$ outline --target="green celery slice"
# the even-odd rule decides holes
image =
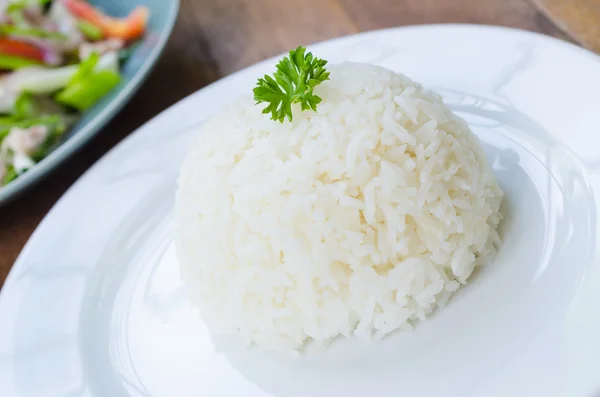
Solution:
[[[38,61],[27,58],[9,55],[4,54],[0,54],[0,69],[10,70],[14,70],[26,67],[42,65],[42,63]]]

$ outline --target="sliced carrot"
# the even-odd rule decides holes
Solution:
[[[17,40],[5,38],[0,38],[0,54],[25,58],[36,61],[40,62],[44,62],[44,55],[43,51],[34,45],[24,42]]]
[[[140,6],[132,11],[127,18],[120,20],[113,20],[104,27],[107,32],[107,35],[114,37],[121,38],[125,40],[130,40],[138,38],[144,34],[149,16],[149,11],[147,8]]]
[[[150,12],[146,7],[138,6],[125,18],[113,18],[103,13],[88,3],[82,0],[65,0],[64,3],[69,11],[76,17],[85,20],[101,29],[107,37],[119,38],[125,40],[133,40],[143,35],[145,31]]]
[[[67,8],[75,17],[83,19],[101,28],[104,23],[103,19],[108,17],[95,8],[90,4],[84,1],[78,0],[64,0],[64,4]]]

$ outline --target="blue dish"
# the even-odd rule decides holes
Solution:
[[[84,113],[76,125],[68,131],[61,143],[55,150],[28,171],[15,180],[0,189],[0,205],[4,204],[32,185],[59,164],[80,148],[116,115],[138,89],[146,78],[162,52],[175,24],[179,8],[179,0],[91,0],[90,3],[103,9],[107,14],[117,16],[126,16],[136,5],[144,5],[149,9],[151,14],[148,23],[148,30],[141,42],[137,44],[131,56],[122,69],[122,80],[118,87],[112,91],[91,109]]]

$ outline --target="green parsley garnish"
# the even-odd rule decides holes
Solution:
[[[321,102],[321,98],[313,94],[313,88],[322,82],[328,80],[330,73],[325,70],[326,61],[315,57],[310,52],[305,54],[306,48],[300,46],[294,50],[290,50],[288,57],[284,57],[277,65],[277,71],[271,76],[267,75],[259,79],[257,85],[253,91],[256,104],[268,103],[267,107],[263,110],[263,114],[271,113],[271,120],[275,120],[283,123],[284,119],[292,120],[292,113],[291,104],[300,102],[302,110],[311,110],[316,111],[317,105]]]

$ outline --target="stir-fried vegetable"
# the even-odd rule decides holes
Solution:
[[[13,165],[9,165],[4,173],[3,177],[0,180],[0,186],[5,185],[14,180],[18,177],[19,174],[16,171]]]
[[[3,37],[0,37],[0,55],[27,60],[37,63],[42,63],[44,60],[44,55],[42,50],[35,46],[26,42]]]
[[[14,70],[30,66],[38,65],[42,64],[38,61],[23,57],[15,56],[0,54],[0,69],[10,70]]]
[[[67,39],[66,35],[60,32],[47,31],[42,29],[31,27],[26,27],[26,28],[14,26],[0,26],[0,34],[21,37],[48,38],[63,40]]]
[[[27,7],[44,6],[50,3],[53,0],[14,0],[8,5],[7,9],[7,13],[17,12],[26,9]]]
[[[0,188],[25,172],[50,153],[66,130],[80,112],[90,109],[121,82],[120,63],[127,58],[135,41],[143,36],[150,12],[144,7],[136,7],[126,18],[115,18],[107,15],[84,0],[9,0],[7,5],[0,4],[0,113]]]
[[[104,38],[104,34],[102,29],[91,23],[82,19],[81,21],[78,21],[78,26],[81,31],[86,38],[92,41],[96,41]]]
[[[144,33],[149,13],[147,8],[140,6],[135,9],[125,18],[121,19],[108,16],[103,13],[88,3],[82,0],[64,0],[67,7],[73,14],[79,18],[83,19],[102,30],[107,37],[111,37],[120,38],[126,40],[132,40],[138,38]]]
[[[85,111],[92,106],[114,88],[120,81],[120,75],[114,71],[108,70],[97,70],[96,67],[100,57],[94,53],[85,61],[80,66],[78,71],[68,84],[67,87],[56,96],[56,100],[60,103],[74,108],[81,111]]]

